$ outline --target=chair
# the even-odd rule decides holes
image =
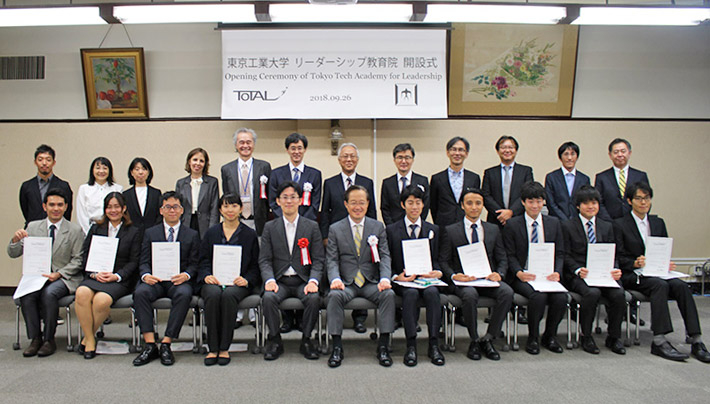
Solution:
[[[158,327],[157,310],[170,310],[172,307],[172,303],[171,299],[167,297],[156,299],[152,304],[154,321],[154,328],[157,342],[158,338],[158,334],[157,331]],[[193,325],[196,323],[197,319],[198,296],[193,295],[189,306],[192,310],[192,319]],[[197,327],[193,326],[193,353],[200,353],[200,346],[198,346]]]
[[[65,311],[66,319],[65,323],[67,332],[67,351],[71,353],[74,349],[74,346],[71,341],[72,335],[71,305],[73,304],[75,296],[73,295],[69,295],[59,299],[58,303],[59,307],[64,307]],[[14,302],[16,306],[16,341],[13,345],[13,350],[18,350],[21,348],[20,339],[20,324],[21,312],[20,314],[21,307],[19,299],[15,299]]]
[[[374,310],[374,331],[370,335],[370,339],[374,341],[378,339],[378,321],[377,304],[365,298],[361,297],[354,297],[351,301],[347,303],[344,307],[345,310]],[[330,335],[327,335],[325,339],[325,350],[321,345],[321,352],[325,353],[328,351],[330,342],[329,343]],[[328,319],[326,314],[326,319],[325,326],[327,330],[327,323]],[[324,300],[323,306],[326,306],[326,299],[322,299]],[[319,323],[321,321],[319,318]]]
[[[238,305],[238,310],[251,309],[255,309],[255,344],[251,352],[255,354],[263,352],[264,346],[264,327],[263,314],[261,308],[261,298],[260,294],[251,294],[240,301]],[[199,343],[198,352],[203,354],[207,352],[204,346],[204,341],[205,331],[204,327],[205,322],[204,313],[205,304],[204,299],[200,298],[198,300],[197,307],[199,311],[200,320]]]
[[[457,309],[463,306],[463,302],[461,298],[454,294],[448,294],[446,297],[448,302],[447,309],[450,317],[448,321],[449,329],[446,333],[449,337],[448,350],[452,352],[456,351],[455,342],[455,318]],[[477,307],[480,308],[490,308],[494,307],[496,302],[493,298],[481,296],[479,299]],[[510,340],[509,319],[506,315],[506,331],[505,329],[506,341],[501,349],[505,352],[510,351]]]
[[[576,306],[577,311],[575,320],[577,324],[575,332],[576,333],[575,342],[579,345],[580,337],[580,326],[579,313],[582,297],[579,293],[569,291],[569,294],[572,299],[572,301]],[[630,332],[630,304],[633,296],[627,291],[625,291],[626,311],[626,337],[624,341],[624,346],[628,347],[631,345]],[[600,314],[601,306],[608,306],[609,302],[604,296],[601,296],[596,309],[595,324],[594,334],[601,334],[602,330],[600,326]]]
[[[448,309],[449,300],[447,295],[443,293],[440,293],[440,301],[444,314],[442,317],[442,323],[444,334],[444,342],[441,346],[441,350],[447,351],[451,350],[451,346],[448,342],[449,340]],[[398,295],[395,295],[395,304],[398,309],[402,307],[402,297]],[[419,308],[425,307],[424,300],[420,297],[417,301],[417,304]]]
[[[132,339],[131,344],[129,347],[129,352],[134,353],[138,352],[138,331],[135,318],[135,310],[133,306],[133,296],[131,293],[120,298],[111,305],[111,309],[130,309],[131,315],[131,321],[129,326],[132,330]],[[105,334],[104,329],[104,325],[102,324],[96,334],[98,338],[104,338]],[[82,335],[82,331],[80,327],[79,331],[80,339]]]
[[[318,350],[323,354],[327,353],[327,344],[323,335],[323,328],[322,314],[323,310],[322,297],[317,319],[316,334],[318,337]],[[288,297],[282,301],[278,308],[282,311],[285,310],[304,310],[305,308],[301,300],[296,297]],[[266,336],[266,327],[262,311],[262,342]]]
[[[517,351],[519,350],[518,335],[518,311],[521,306],[527,306],[529,302],[528,299],[515,292],[513,301],[514,331],[512,350]],[[567,294],[567,341],[566,345],[567,349],[573,349],[578,347],[578,343],[572,339],[571,320],[571,304],[572,298],[569,292]]]

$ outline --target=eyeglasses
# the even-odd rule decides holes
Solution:
[[[464,148],[452,147],[453,148],[449,148],[448,150],[453,153],[455,152],[460,153],[465,153],[468,151]]]
[[[411,156],[397,156],[396,155],[395,160],[400,161],[409,161],[413,160],[413,157]]]
[[[283,195],[278,198],[284,201],[289,201],[301,199],[300,198],[298,195]]]
[[[175,211],[183,209],[182,208],[182,206],[178,204],[174,205],[164,205],[160,208],[166,211],[175,210]]]
[[[637,196],[633,197],[633,200],[639,202],[649,202],[651,201],[651,197],[649,196],[642,197],[640,196]]]
[[[368,201],[353,201],[352,202],[348,202],[346,203],[350,206],[366,206],[368,203]]]

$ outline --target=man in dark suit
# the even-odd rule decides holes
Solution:
[[[193,293],[193,280],[198,273],[199,237],[196,231],[180,224],[180,218],[184,210],[180,196],[172,191],[162,194],[160,212],[163,217],[163,222],[146,230],[143,240],[139,269],[140,273],[140,281],[134,292],[134,304],[137,320],[146,343],[144,349],[133,361],[134,366],[144,365],[159,357],[162,365],[172,365],[175,360],[170,346],[173,339],[177,339],[187,313]],[[178,274],[169,279],[160,279],[152,274],[152,246],[153,242],[177,242],[180,246],[180,266],[177,270]],[[166,330],[159,350],[155,342],[152,302],[163,297],[170,297],[172,304]]]
[[[562,144],[558,149],[558,157],[562,164],[562,168],[548,173],[545,178],[545,187],[547,195],[547,205],[550,216],[556,217],[563,223],[577,216],[577,210],[575,204],[574,193],[584,185],[590,184],[589,177],[576,169],[576,163],[580,153],[579,146],[573,142],[569,141]]]
[[[268,182],[269,186],[269,204],[273,213],[277,217],[281,217],[281,208],[277,205],[275,194],[278,187],[282,182],[289,181],[293,181],[299,184],[303,191],[303,200],[299,209],[299,214],[304,217],[317,221],[321,198],[321,185],[322,179],[320,171],[310,166],[306,166],[303,161],[308,145],[308,139],[303,135],[299,133],[292,133],[285,140],[285,146],[290,158],[289,164],[276,168],[272,171]]]
[[[439,227],[421,219],[421,215],[424,205],[423,200],[424,192],[415,185],[410,185],[401,192],[401,204],[407,213],[404,218],[390,225],[386,229],[391,258],[392,279],[396,281],[413,282],[418,278],[429,279],[439,279],[443,275],[438,261],[439,251]],[[425,305],[429,340],[428,356],[433,364],[440,366],[445,365],[445,359],[439,348],[439,342],[438,335],[441,324],[441,317],[442,309],[438,287],[430,286],[424,289],[420,289],[394,284],[394,289],[396,294],[402,297],[402,318],[405,331],[407,349],[403,360],[404,364],[411,367],[417,365],[417,352],[416,347],[417,325],[419,314],[418,299],[422,299]],[[403,241],[413,239],[427,239],[431,260],[431,267],[429,272],[419,275],[414,274],[407,276],[403,251]]]
[[[276,201],[282,211],[283,216],[267,223],[262,238],[259,259],[259,266],[265,283],[262,303],[265,320],[269,328],[269,344],[264,355],[265,360],[276,360],[283,352],[283,345],[280,332],[279,304],[288,297],[298,297],[305,307],[302,323],[303,335],[300,350],[306,359],[318,359],[318,352],[310,339],[320,308],[319,285],[323,271],[325,257],[322,239],[317,222],[298,215],[299,203],[303,193],[299,185],[291,181],[280,183],[276,196]]]
[[[545,191],[544,187],[538,182],[526,182],[521,188],[521,203],[524,207],[525,214],[515,217],[506,223],[503,233],[509,268],[509,279],[512,279],[513,291],[529,299],[528,310],[528,326],[529,334],[526,346],[526,351],[531,354],[538,354],[540,349],[539,324],[548,305],[548,310],[546,322],[546,328],[541,341],[542,345],[551,351],[562,354],[563,350],[556,337],[558,327],[564,315],[567,301],[567,294],[563,292],[538,292],[528,282],[535,280],[535,275],[526,271],[528,260],[528,251],[529,243],[555,243],[554,272],[546,277],[548,281],[560,282],[564,260],[564,247],[562,230],[558,219],[540,213],[544,205]]]
[[[23,183],[21,187],[19,196],[21,209],[25,220],[25,228],[32,221],[39,220],[47,217],[47,213],[43,208],[43,201],[46,194],[49,189],[60,189],[67,198],[67,203],[66,210],[64,214],[64,219],[71,220],[73,194],[70,185],[53,174],[53,169],[56,163],[54,148],[44,144],[38,147],[34,154],[34,163],[37,167],[37,175]]]
[[[461,206],[466,215],[463,219],[446,227],[442,241],[440,261],[444,276],[444,281],[450,284],[449,289],[463,300],[462,313],[469,332],[470,344],[466,356],[473,360],[480,360],[483,353],[489,360],[500,360],[500,355],[491,343],[501,331],[505,317],[511,306],[513,298],[513,292],[510,286],[504,282],[508,268],[507,258],[503,243],[501,231],[497,225],[485,222],[480,219],[484,204],[483,192],[477,188],[465,188],[462,193]],[[477,280],[474,276],[464,274],[458,251],[458,247],[476,243],[483,241],[492,273],[485,278],[500,283],[498,287],[455,286],[453,281],[466,282]],[[477,330],[477,304],[480,296],[494,298],[496,303],[492,310],[486,335],[479,338]]]
[[[236,150],[239,155],[238,158],[222,166],[221,171],[223,194],[233,193],[239,195],[243,205],[241,222],[256,230],[257,234],[261,236],[269,214],[268,193],[268,180],[271,174],[271,166],[268,162],[253,158],[253,153],[257,138],[255,131],[248,128],[240,128],[234,133],[233,142]]]
[[[600,352],[592,336],[592,325],[599,300],[602,295],[609,301],[607,311],[609,315],[608,332],[605,345],[615,353],[623,355],[626,351],[621,340],[621,324],[624,316],[625,302],[624,288],[602,287],[596,287],[588,286],[584,279],[588,276],[587,261],[588,244],[601,243],[611,243],[615,242],[612,224],[598,218],[600,196],[597,190],[590,185],[584,185],[575,194],[575,205],[579,213],[576,217],[572,217],[562,224],[565,249],[565,262],[563,276],[563,282],[569,290],[576,292],[582,296],[580,307],[580,318],[582,334],[582,348],[587,352],[596,354]],[[621,270],[614,268],[611,272],[612,278],[620,284]]]
[[[450,161],[449,167],[431,177],[431,210],[433,222],[441,228],[461,221],[465,214],[461,207],[460,198],[463,190],[469,188],[480,189],[480,179],[479,175],[463,168],[464,162],[468,155],[470,148],[469,142],[463,137],[456,136],[449,140],[446,146],[446,154]]]
[[[392,153],[398,172],[394,175],[383,180],[381,191],[381,213],[385,225],[389,225],[401,219],[405,216],[405,212],[400,203],[400,194],[404,188],[413,184],[419,186],[425,193],[424,200],[424,207],[421,217],[426,220],[429,208],[430,201],[429,196],[430,196],[429,183],[427,178],[412,171],[412,167],[415,155],[414,148],[408,143],[404,143],[396,145]]]
[[[692,342],[691,354],[702,362],[710,363],[710,354],[702,341],[697,309],[694,300],[687,283],[679,279],[666,279],[638,274],[635,270],[645,267],[645,259],[646,241],[648,237],[668,237],[664,220],[657,216],[649,214],[653,192],[650,186],[642,181],[626,186],[626,200],[631,207],[631,211],[613,222],[617,247],[616,252],[622,274],[621,280],[626,289],[638,291],[649,297],[651,308],[651,328],[654,334],[650,353],[670,360],[681,361],[687,359],[688,355],[675,349],[664,336],[673,331],[668,305],[668,298],[675,299],[684,321],[686,332]],[[675,264],[671,262],[669,271],[675,270]]]
[[[344,314],[344,306],[355,297],[363,297],[378,305],[378,325],[380,332],[377,353],[379,364],[386,367],[391,366],[392,361],[388,351],[389,336],[394,330],[395,295],[391,288],[391,262],[384,224],[366,216],[369,199],[365,188],[355,184],[346,191],[344,198],[348,216],[330,227],[326,252],[326,264],[330,287],[327,306],[328,330],[333,340],[333,350],[328,362],[328,367],[339,367],[343,359],[342,335]]]
[[[609,145],[608,149],[610,158],[613,164],[611,168],[597,174],[595,180],[595,186],[602,196],[599,216],[605,220],[614,220],[626,215],[631,209],[624,199],[625,191],[626,187],[638,182],[644,182],[650,185],[648,177],[645,172],[629,167],[629,161],[632,152],[630,143],[626,139],[616,138]]]

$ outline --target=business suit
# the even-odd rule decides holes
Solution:
[[[599,216],[605,220],[611,221],[620,218],[631,211],[630,207],[625,198],[621,195],[618,183],[615,174],[613,167],[597,174],[595,180],[595,187],[601,195],[601,199]],[[638,182],[644,182],[650,185],[648,177],[645,172],[629,167],[626,182],[626,187]]]
[[[621,324],[624,316],[625,302],[624,288],[592,287],[588,286],[584,280],[574,272],[578,269],[587,266],[586,260],[589,241],[587,231],[578,215],[562,224],[565,249],[565,260],[563,276],[563,282],[568,289],[581,295],[580,316],[582,334],[587,337],[592,337],[592,325],[595,315],[597,305],[601,296],[604,295],[610,303],[607,307],[609,318],[608,335],[617,339],[621,337]],[[612,224],[597,217],[594,221],[596,243],[615,243]]]
[[[46,213],[43,208],[43,203],[39,187],[39,181],[37,176],[36,176],[22,183],[19,195],[20,205],[25,221],[25,229],[29,222],[46,218]],[[67,209],[63,216],[67,220],[71,220],[73,194],[70,186],[66,181],[62,180],[53,174],[48,185],[47,190],[56,188],[62,190],[66,198],[67,205]]]
[[[512,280],[512,287],[515,292],[529,299],[528,310],[528,321],[529,337],[537,339],[539,335],[539,324],[545,311],[545,305],[549,306],[547,315],[545,337],[555,337],[558,326],[564,315],[567,301],[567,293],[557,292],[548,293],[535,291],[529,283],[520,281],[517,277],[517,273],[527,267],[529,241],[525,214],[510,219],[505,226],[503,232],[504,243],[508,261],[508,278]],[[562,275],[565,251],[562,231],[559,220],[556,218],[541,214],[545,243],[555,243],[555,263],[554,271],[560,274],[560,280],[562,280]]]
[[[331,335],[342,335],[344,312],[344,306],[356,296],[362,296],[378,305],[378,327],[382,333],[390,333],[394,331],[394,312],[395,308],[394,293],[391,288],[380,292],[377,286],[381,279],[390,279],[391,273],[391,262],[385,228],[381,222],[367,217],[363,218],[361,249],[357,252],[348,216],[330,227],[326,252],[326,264],[329,282],[340,279],[345,286],[344,290],[330,290],[327,303],[328,329]],[[371,248],[367,241],[370,236],[374,236],[378,238],[377,249],[379,255],[380,263],[372,263]],[[365,278],[365,284],[360,288],[353,282],[359,270]]]
[[[202,176],[203,182],[199,191],[197,212],[199,233],[200,237],[205,234],[208,229],[219,222],[219,191],[217,178],[207,175]],[[184,211],[181,220],[184,225],[191,228],[196,227],[191,223],[192,217],[192,197],[191,178],[189,175],[176,181],[175,192],[181,196]]]
[[[442,279],[450,285],[448,289],[461,298],[463,302],[462,312],[472,341],[478,340],[477,325],[477,307],[480,296],[492,298],[496,301],[491,313],[487,334],[494,337],[500,333],[505,317],[510,309],[513,298],[513,291],[509,285],[502,281],[499,287],[470,287],[454,286],[452,278],[455,274],[463,272],[457,247],[469,244],[466,232],[470,233],[472,229],[466,229],[463,219],[446,227],[442,241],[440,261],[444,275]],[[507,258],[503,243],[502,233],[497,225],[481,221],[484,236],[483,240],[491,270],[500,274],[501,278],[505,280],[508,267]]]
[[[251,192],[252,198],[252,210],[257,234],[261,236],[269,214],[269,210],[268,197],[262,200],[260,191],[261,183],[260,178],[264,176],[268,179],[271,174],[271,166],[268,162],[261,160],[253,159],[252,176],[252,188]],[[221,167],[221,173],[223,194],[232,193],[240,196],[240,190],[242,186],[240,183],[239,158]],[[268,185],[267,187],[267,196],[268,194]]]
[[[299,206],[299,214],[304,217],[317,221],[321,198],[321,185],[322,179],[320,171],[310,166],[303,165],[303,171],[300,175],[298,183],[302,188],[305,183],[310,183],[313,188],[311,192],[309,206]],[[269,181],[269,204],[275,217],[282,217],[281,209],[276,202],[276,194],[279,185],[286,181],[292,181],[293,176],[289,164],[275,168],[271,173]]]
[[[457,222],[463,220],[464,214],[460,204],[460,198],[457,199],[454,194],[449,179],[448,168],[438,173],[433,175],[431,179],[431,200],[430,207],[434,223],[442,228],[449,225]],[[480,188],[480,176],[474,172],[464,169],[463,174],[462,191],[468,188]]]
[[[145,229],[154,226],[162,221],[162,217],[159,212],[160,206],[160,198],[162,194],[160,190],[148,185],[147,188],[145,209],[142,214],[135,190],[135,186],[123,191],[123,195],[126,203],[127,210],[133,226],[139,229],[141,237]]]
[[[20,298],[21,307],[27,328],[27,332],[30,339],[43,338],[46,342],[54,339],[58,314],[58,299],[75,292],[82,279],[81,268],[81,260],[82,244],[84,237],[81,226],[62,219],[60,226],[55,235],[55,239],[52,248],[52,256],[51,273],[59,272],[61,276],[57,281],[45,283],[41,290],[25,295]],[[48,237],[48,219],[41,219],[29,223],[26,230],[30,237]],[[10,243],[7,248],[8,255],[12,258],[17,258],[23,254],[24,239],[16,243]],[[40,329],[40,318],[44,323],[44,334]]]
[[[574,199],[575,192],[584,185],[589,185],[590,181],[589,177],[578,170],[576,171],[571,196],[569,193],[565,176],[560,168],[547,174],[545,178],[546,201],[550,216],[557,217],[560,221],[564,222],[573,218],[578,215]]]
[[[326,180],[323,186],[323,200],[320,221],[320,227],[323,238],[327,238],[330,225],[348,216],[347,210],[344,205],[344,194],[346,190],[342,176],[342,172],[338,174]],[[366,177],[356,174],[354,185],[360,185],[366,188],[368,193],[369,206],[366,215],[373,219],[377,219],[376,209],[374,197],[374,188],[373,181]]]
[[[282,216],[267,223],[262,236],[259,264],[262,279],[265,283],[274,280],[278,286],[278,292],[268,291],[264,292],[262,303],[265,319],[269,329],[269,335],[271,339],[279,335],[280,323],[279,306],[282,301],[289,297],[298,297],[305,307],[302,322],[302,330],[304,337],[310,338],[313,329],[317,320],[320,307],[320,298],[318,292],[305,294],[304,288],[311,279],[321,282],[324,268],[325,254],[320,230],[316,222],[304,217],[298,217],[292,249],[289,249],[284,219]],[[301,251],[297,243],[302,239],[307,239],[311,263],[303,266]],[[285,274],[290,267],[295,271],[295,275],[289,276]]]
[[[161,223],[146,230],[142,242],[139,270],[141,280],[134,291],[134,306],[140,328],[142,333],[154,332],[152,302],[162,297],[169,297],[173,302],[164,336],[177,339],[192,299],[194,279],[198,274],[199,237],[197,232],[183,224],[179,226],[176,241],[180,243],[180,265],[179,272],[188,274],[191,279],[179,285],[175,285],[169,280],[165,280],[152,285],[143,282],[143,276],[152,274],[152,242],[166,242],[164,224]]]
[[[389,225],[401,219],[405,216],[405,211],[401,206],[399,184],[397,178],[397,174],[383,180],[381,190],[381,200],[380,207],[383,220],[385,225]],[[422,220],[426,220],[428,214],[430,203],[430,189],[428,179],[422,175],[412,172],[411,181],[408,185],[416,185],[423,188],[424,194],[423,201],[424,205],[421,216]]]
[[[673,331],[668,305],[668,298],[675,299],[685,323],[686,333],[690,336],[700,335],[701,331],[696,306],[687,283],[679,279],[664,280],[660,278],[637,276],[635,272],[634,263],[637,257],[645,254],[645,245],[633,216],[634,212],[629,212],[622,217],[614,221],[614,231],[616,242],[616,252],[619,266],[622,271],[622,283],[626,289],[639,291],[650,298],[652,322],[651,327],[654,335],[664,335]],[[668,237],[665,222],[656,215],[648,215],[651,236]]]
[[[484,205],[488,213],[486,221],[490,223],[502,226],[498,220],[496,210],[505,209],[503,197],[503,191],[501,171],[501,163],[485,170],[482,185],[482,191],[484,195]],[[510,191],[508,209],[513,210],[513,216],[521,216],[524,212],[524,208],[521,202],[521,189],[523,184],[534,180],[532,168],[516,162],[513,167],[513,173],[511,179]]]

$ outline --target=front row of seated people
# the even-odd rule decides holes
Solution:
[[[557,339],[557,329],[565,310],[567,293],[537,291],[529,284],[536,276],[526,271],[529,243],[555,243],[554,271],[546,279],[559,282],[582,296],[580,315],[583,350],[592,354],[601,353],[592,336],[592,321],[601,295],[608,300],[609,323],[605,346],[616,354],[626,354],[620,335],[625,306],[624,289],[637,290],[650,298],[653,338],[651,353],[672,360],[684,361],[689,356],[673,347],[664,336],[673,331],[667,299],[676,299],[692,345],[690,354],[702,362],[710,362],[710,355],[702,341],[697,309],[688,285],[683,280],[641,276],[634,271],[645,266],[645,241],[648,236],[668,237],[663,219],[649,213],[653,190],[644,182],[627,187],[625,197],[632,211],[612,224],[598,218],[600,196],[597,190],[587,185],[574,194],[578,215],[562,225],[556,218],[541,214],[546,192],[540,183],[528,182],[521,189],[521,201],[526,213],[514,218],[502,229],[481,220],[485,196],[478,188],[465,188],[460,199],[465,218],[442,229],[421,219],[425,193],[416,184],[405,187],[399,198],[405,217],[388,226],[367,216],[369,196],[366,188],[355,184],[344,193],[344,205],[349,215],[330,226],[325,249],[318,223],[298,214],[302,190],[296,182],[284,181],[276,191],[275,200],[284,214],[266,224],[260,245],[255,231],[240,222],[242,203],[238,195],[226,193],[218,202],[223,222],[207,229],[200,242],[198,232],[181,224],[183,205],[179,193],[165,192],[159,204],[163,221],[142,234],[132,225],[122,193],[112,192],[104,198],[104,215],[84,238],[80,227],[63,218],[69,202],[61,190],[48,190],[43,205],[48,218],[32,222],[15,233],[7,249],[11,258],[22,256],[25,236],[52,237],[52,269],[43,288],[19,299],[31,342],[23,356],[49,356],[57,349],[54,340],[58,300],[76,291],[76,313],[85,336],[79,349],[87,360],[96,357],[96,332],[116,300],[133,292],[134,307],[146,346],[133,362],[137,367],[159,358],[163,366],[175,363],[170,343],[177,338],[194,294],[203,297],[209,350],[204,365],[228,365],[238,304],[244,298],[263,289],[262,309],[269,329],[265,360],[277,360],[284,350],[279,328],[279,304],[288,297],[298,297],[305,307],[300,351],[306,359],[318,359],[319,353],[311,338],[320,306],[320,290],[326,290],[328,330],[334,344],[327,366],[339,367],[345,358],[342,337],[345,305],[357,296],[377,304],[379,337],[375,356],[381,366],[393,365],[388,346],[395,324],[395,295],[401,296],[406,343],[404,365],[417,365],[417,339],[418,301],[423,301],[428,332],[427,356],[434,365],[445,365],[438,338],[442,313],[439,293],[456,294],[463,302],[461,309],[471,339],[466,355],[472,360],[501,359],[493,344],[510,309],[515,292],[529,299],[527,353],[538,354],[541,346],[557,354],[564,351]],[[620,288],[589,287],[585,282],[587,248],[589,243],[616,243],[616,263],[611,275]],[[498,287],[455,286],[453,281],[466,282],[476,278],[464,274],[457,247],[483,242],[492,273],[486,279],[500,283]],[[83,273],[94,235],[119,238],[114,272]],[[241,275],[229,284],[221,284],[212,272],[214,245],[241,245]],[[152,275],[152,242],[180,242],[180,273],[167,280]],[[407,274],[401,241],[410,239],[427,239],[432,260],[431,272],[416,276]],[[172,308],[160,346],[156,345],[152,303],[162,296],[171,298]],[[487,330],[481,337],[477,330],[477,310],[480,296],[494,299]],[[439,279],[449,285],[416,289],[399,285],[396,281],[413,281],[417,278]],[[538,331],[546,307],[548,311],[543,334]]]

